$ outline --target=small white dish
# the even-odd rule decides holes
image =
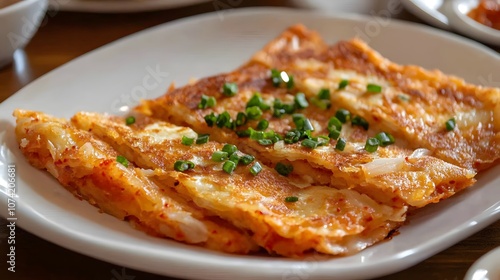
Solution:
[[[500,46],[500,31],[482,24],[469,17],[468,13],[473,9],[479,5],[479,0],[451,0],[444,3],[444,10],[448,17],[449,23],[454,29],[467,36],[482,42]]]
[[[465,276],[463,280],[493,280],[500,279],[500,247],[496,247],[498,248],[494,249],[481,257],[470,267]]]
[[[480,0],[401,0],[405,7],[411,12],[433,26],[446,30],[459,32],[469,37],[487,44],[500,46],[500,31],[483,25],[468,17],[467,14],[471,9],[478,6]]]
[[[23,0],[0,9],[0,69],[12,61],[14,52],[18,49],[22,49],[31,39],[36,32],[45,14],[47,7],[47,0]]]

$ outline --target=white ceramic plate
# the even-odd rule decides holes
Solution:
[[[400,0],[406,8],[414,14],[433,26],[446,30],[451,30],[448,18],[441,10],[443,6],[444,0]]]
[[[78,200],[65,190],[48,174],[32,168],[19,152],[13,135],[14,120],[10,115],[15,108],[35,109],[63,117],[69,117],[81,110],[115,113],[135,104],[138,98],[153,98],[162,94],[170,83],[184,84],[192,77],[202,77],[233,69],[245,62],[252,54],[290,25],[300,22],[318,31],[331,43],[357,35],[366,39],[375,49],[396,62],[420,64],[428,68],[439,68],[446,72],[464,77],[471,82],[493,85],[500,80],[498,69],[500,58],[498,54],[474,42],[437,30],[393,20],[374,31],[378,23],[373,17],[351,16],[342,17],[300,10],[272,8],[239,9],[187,18],[153,28],[123,39],[85,55],[49,73],[24,88],[0,105],[0,126],[2,130],[0,143],[0,214],[7,217],[7,164],[15,164],[17,179],[16,216],[18,225],[32,233],[61,246],[108,262],[154,273],[192,279],[337,279],[371,278],[405,269],[469,236],[500,218],[500,165],[480,175],[475,186],[441,203],[427,207],[410,217],[410,223],[402,227],[399,234],[389,241],[380,243],[353,256],[327,259],[311,258],[303,261],[273,257],[228,255],[149,236],[108,215],[100,213],[86,202]]]
[[[57,10],[87,12],[107,12],[111,13],[132,12],[137,12],[164,9],[174,8],[191,5],[204,2],[208,0],[49,0],[49,4],[51,8]]]
[[[491,251],[481,257],[470,267],[465,276],[463,280],[491,280],[500,279],[500,246]]]

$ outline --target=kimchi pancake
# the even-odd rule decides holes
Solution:
[[[241,228],[251,230],[253,240],[269,252],[287,256],[301,256],[313,250],[321,253],[334,254],[351,254],[387,237],[390,231],[396,229],[405,218],[406,207],[393,207],[379,203],[365,195],[349,189],[340,190],[333,188],[313,185],[301,188],[292,184],[290,179],[279,174],[273,169],[261,164],[262,170],[255,175],[251,170],[257,161],[245,164],[237,164],[234,170],[228,171],[225,166],[229,160],[214,159],[215,154],[225,149],[226,144],[210,141],[203,144],[183,145],[183,139],[197,137],[193,130],[154,120],[137,116],[134,124],[126,125],[124,118],[112,117],[89,113],[79,113],[71,119],[77,127],[90,131],[143,168],[154,169],[157,176],[155,182],[165,187],[169,187],[190,198],[200,207],[205,208]],[[179,160],[193,162],[194,168],[182,172],[176,169],[175,165]],[[239,151],[233,153],[241,158],[246,155]]]
[[[381,132],[393,133],[394,129],[388,129],[379,122],[370,121],[367,129],[347,123],[341,125],[339,138],[347,142],[343,151],[336,149],[337,140],[329,138],[325,146],[314,149],[304,148],[301,143],[285,144],[281,141],[274,141],[273,145],[265,145],[251,137],[240,137],[239,133],[251,129],[258,130],[259,121],[265,120],[268,124],[262,133],[274,133],[282,137],[288,132],[297,128],[294,122],[294,113],[302,114],[314,128],[313,137],[329,135],[328,123],[338,110],[348,108],[336,100],[342,91],[337,89],[339,80],[305,92],[304,97],[309,106],[297,107],[297,99],[303,87],[310,87],[311,79],[328,75],[330,67],[320,59],[331,51],[312,31],[308,31],[302,26],[293,26],[255,55],[250,62],[233,72],[202,79],[192,84],[177,89],[172,88],[163,96],[155,100],[144,101],[137,109],[146,114],[181,125],[186,125],[201,133],[210,133],[213,140],[236,144],[242,151],[254,154],[265,163],[272,166],[284,161],[294,166],[294,171],[290,176],[296,184],[316,184],[329,185],[339,188],[354,188],[384,203],[421,207],[448,197],[473,184],[475,172],[440,160],[436,149],[428,149],[422,154],[412,140],[399,133],[394,134],[396,144],[380,148],[372,153],[365,151],[366,140]],[[233,124],[241,113],[250,114],[253,105],[258,103],[257,118],[250,119],[249,115],[243,125]],[[226,115],[232,120],[229,124],[209,123],[206,119],[212,116],[216,123],[221,115]],[[200,106],[204,98],[213,98],[217,104],[211,107]],[[237,85],[235,95],[228,95],[224,91],[228,84]],[[318,100],[318,92],[322,89],[328,90],[328,99]],[[284,70],[276,78],[271,70],[276,66]],[[378,76],[369,76],[371,83],[383,84]],[[341,76],[348,72],[333,68],[334,73]],[[358,82],[350,80],[347,88],[356,87]],[[349,110],[351,116],[363,116],[355,110]],[[379,98],[372,93],[368,99]],[[278,109],[286,112],[277,116]]]
[[[65,120],[55,118],[39,112],[17,110],[13,113],[17,119],[16,135],[22,152],[33,166],[49,171],[60,183],[77,197],[86,200],[103,211],[122,220],[127,220],[135,226],[152,235],[166,237],[216,250],[234,253],[247,253],[259,249],[245,231],[240,230],[203,209],[198,207],[191,201],[184,198],[174,190],[161,188],[147,177],[153,171],[138,168],[131,163],[117,162],[118,153],[107,144],[97,139],[87,132],[73,127]]]

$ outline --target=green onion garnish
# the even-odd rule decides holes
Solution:
[[[227,173],[229,174],[233,173],[233,172],[236,168],[236,163],[235,163],[232,161],[226,161],[223,165],[222,169]]]
[[[447,131],[451,131],[455,129],[456,125],[456,122],[454,118],[450,118],[452,119],[447,120],[445,124],[446,128]]]
[[[371,153],[375,152],[377,150],[380,143],[378,139],[376,138],[368,138],[365,145],[365,150]]]
[[[272,82],[274,87],[279,87],[281,83],[281,81],[280,72],[276,69],[271,69],[271,76]]]
[[[210,107],[214,107],[216,104],[216,100],[214,97],[210,96],[202,95],[200,103],[198,104],[198,108],[201,109],[205,109]]]
[[[262,170],[263,169],[260,163],[258,162],[256,162],[250,169],[250,173],[255,176],[259,174]]]
[[[296,202],[300,199],[299,198],[294,196],[289,196],[291,197],[286,197],[285,200],[285,202],[291,203]]]
[[[235,125],[237,126],[241,126],[246,124],[247,122],[247,118],[246,114],[242,112],[238,112],[237,116],[236,117]]]
[[[265,146],[269,146],[273,144],[273,141],[269,139],[261,139],[256,141],[261,145]]]
[[[376,93],[380,93],[382,91],[382,87],[379,85],[373,84],[369,83],[371,84],[367,84],[366,90],[367,92]]]
[[[378,139],[379,143],[380,146],[384,147],[395,143],[395,138],[390,134],[385,132],[381,132],[374,136]]]
[[[402,94],[400,94],[397,96],[401,101],[408,102],[410,101],[410,97],[408,95]]]
[[[301,114],[294,114],[292,117],[297,129],[301,131],[314,131],[314,128],[312,124],[308,118]]]
[[[215,151],[212,155],[211,159],[214,161],[219,162],[225,161],[229,156],[227,152],[221,151]]]
[[[266,130],[269,126],[269,121],[268,121],[264,119],[262,120],[260,120],[257,125],[256,129],[259,130]]]
[[[307,148],[312,149],[316,149],[314,148],[318,147],[318,142],[312,139],[306,139],[302,141],[301,145]]]
[[[195,139],[194,138],[186,137],[188,136],[183,136],[181,142],[183,145],[190,146],[194,144]]]
[[[222,149],[222,151],[228,153],[229,157],[230,156],[234,153],[238,151],[238,150],[236,146],[231,144],[225,144]]]
[[[209,134],[200,134],[196,140],[196,144],[198,144],[198,145],[207,143],[209,140]]]
[[[300,131],[296,130],[292,130],[290,131],[289,131],[285,134],[284,141],[286,144],[290,144],[297,143],[300,139],[302,135]]]
[[[254,120],[259,119],[262,115],[263,113],[259,106],[254,106],[246,108],[246,114],[248,119],[250,120]]]
[[[195,167],[195,165],[193,162],[189,161],[188,161],[179,160],[174,163],[174,169],[177,171],[182,172],[186,171]]]
[[[265,139],[265,135],[263,131],[257,131],[251,128],[249,128],[250,132],[250,139],[254,140],[258,140]]]
[[[286,85],[287,88],[290,89],[294,87],[294,77],[291,75],[286,74],[288,75],[288,81],[285,81]]]
[[[280,71],[276,69],[271,69],[271,79],[274,87],[279,87],[283,84],[285,84],[288,89],[289,89],[293,88],[294,84],[294,77],[288,74],[284,71]]]
[[[337,141],[337,143],[335,147],[336,150],[343,151],[345,148],[346,144],[346,140],[343,138],[339,138]]]
[[[321,109],[325,110],[330,108],[331,106],[331,101],[329,100],[324,99],[320,99],[316,97],[314,97],[310,99],[311,103],[316,106],[320,108]]]
[[[247,108],[255,106],[259,107],[262,110],[266,110],[270,109],[270,106],[265,103],[264,102],[260,93],[256,92],[248,102],[247,101],[246,108]]]
[[[251,128],[248,128],[248,129],[236,131],[237,136],[241,138],[248,137],[252,136],[251,135],[251,130],[252,132]]]
[[[118,155],[116,159],[116,161],[126,167],[130,166],[129,165],[129,162],[124,156],[120,155]]]
[[[241,158],[240,157],[237,153],[233,153],[231,156],[230,154],[229,161],[235,162],[234,163],[237,165],[239,162]]]
[[[338,87],[339,90],[346,88],[349,84],[349,81],[346,79],[344,79],[340,81]]]
[[[328,136],[332,139],[336,140],[340,137],[341,133],[341,132],[335,129],[334,129],[330,130],[330,131]]]
[[[345,109],[340,109],[336,112],[335,117],[343,123],[345,123],[347,122],[351,119],[351,115],[349,111]]]
[[[222,90],[223,94],[230,97],[236,95],[238,91],[238,85],[235,83],[225,83],[223,86]]]
[[[230,126],[231,122],[231,118],[230,114],[226,111],[223,112],[223,113],[217,116],[216,123],[217,127],[221,128]]]
[[[297,108],[302,109],[306,108],[310,105],[309,104],[306,98],[304,93],[297,93],[294,99],[295,104]]]
[[[330,94],[330,90],[328,89],[324,88],[320,90],[317,96],[319,99],[324,100],[330,100],[331,96]]]
[[[280,175],[287,176],[292,172],[293,172],[293,165],[288,165],[281,163],[277,163],[275,167],[275,169]]]
[[[342,129],[342,122],[336,117],[331,117],[328,123],[328,129],[329,131],[336,130],[340,132]]]
[[[135,123],[136,121],[135,117],[133,116],[129,116],[131,117],[127,117],[125,120],[126,125],[131,125]]]
[[[245,165],[247,165],[254,161],[256,159],[253,156],[249,155],[244,155],[240,158],[240,162]]]
[[[212,127],[217,121],[217,116],[212,112],[211,114],[207,115],[204,117],[206,124],[210,127]]]
[[[360,126],[362,127],[366,130],[368,130],[369,126],[369,124],[365,119],[360,116],[355,116],[352,120],[352,125]]]

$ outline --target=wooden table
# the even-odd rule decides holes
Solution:
[[[131,14],[92,14],[56,11],[48,13],[42,27],[21,55],[25,55],[26,63],[23,67],[13,65],[0,70],[0,102],[4,100],[38,77],[83,54],[129,34],[169,21],[202,13],[214,11],[214,4],[218,1],[211,1],[204,4],[170,10]],[[6,220],[0,217],[0,279],[114,279],[118,280],[147,279],[168,279],[160,276],[121,267],[94,259],[65,249],[48,242],[18,228],[16,234],[16,274],[8,273],[6,263],[6,255],[8,251]],[[379,279],[424,279],[461,280],[472,263],[488,251],[500,245],[500,220],[473,236],[406,270]],[[294,6],[285,0],[260,1],[243,1],[238,7],[262,5],[285,6]],[[422,22],[407,12],[403,12],[396,17],[409,21]]]

